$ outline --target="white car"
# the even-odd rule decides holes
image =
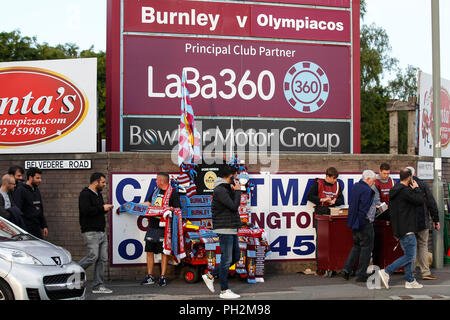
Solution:
[[[86,277],[84,269],[72,260],[71,254],[63,248],[52,244],[46,241],[36,238],[7,220],[0,217],[0,300],[59,300],[64,299],[85,300]]]

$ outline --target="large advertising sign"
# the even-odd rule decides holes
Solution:
[[[115,1],[109,0],[108,5],[108,64],[107,85],[108,149],[114,151],[128,151],[126,119],[150,116],[162,118],[180,115],[181,85],[181,73],[186,70],[188,87],[195,115],[201,117],[253,120],[260,119],[276,121],[308,119],[319,131],[324,129],[323,121],[332,122],[346,122],[350,128],[347,145],[351,147],[344,152],[360,153],[359,40],[359,13],[359,1],[287,0],[269,4],[262,1],[247,2],[166,0],[129,0]],[[304,152],[299,149],[292,152]]]
[[[326,153],[350,153],[350,124],[346,122],[331,122],[322,128],[317,126],[316,122],[308,121],[279,121],[257,120],[221,119],[199,119],[195,122],[202,139],[201,150],[210,150],[213,146],[219,151],[221,146],[229,146],[235,152],[250,152],[256,150],[266,150],[269,154],[278,151],[285,153],[315,153],[319,152]],[[161,119],[157,118],[124,118],[124,151],[137,152],[154,151],[162,151],[169,152],[173,150],[178,150],[178,132],[179,118],[173,118]]]
[[[80,59],[15,62],[0,63],[0,153],[8,154],[21,153],[54,153],[97,152],[97,59],[93,59]]]
[[[312,206],[308,204],[307,199],[308,192],[316,177],[324,178],[324,174],[278,174],[260,173],[250,175],[251,181],[255,186],[254,192],[250,200],[252,209],[251,222],[258,226],[266,231],[272,252],[266,259],[271,260],[310,260],[315,259],[316,247],[316,235],[313,222]],[[112,230],[111,253],[112,266],[145,264],[144,238],[148,223],[148,219],[127,214],[118,215],[112,212],[110,221]],[[112,194],[113,204],[116,208],[127,201],[142,202],[149,198],[156,185],[156,174],[132,173],[112,173],[111,178]],[[342,174],[338,177],[345,185],[343,192],[345,200],[347,204],[353,185],[361,179],[361,174]]]
[[[424,156],[433,156],[433,143],[434,139],[433,134],[433,82],[432,75],[420,71],[419,76],[419,92],[420,96],[419,119],[418,130],[419,128],[419,155]],[[442,157],[450,158],[450,81],[445,79],[441,79],[441,137]]]
[[[245,116],[250,117],[331,118],[351,118],[350,97],[350,49],[346,47],[331,47],[297,44],[289,44],[240,41],[165,38],[130,36],[125,39],[125,45],[128,49],[124,64],[124,83],[135,83],[124,87],[124,114],[139,115],[174,115],[180,113],[181,85],[180,70],[186,68],[188,85],[193,86],[189,93],[197,115]],[[342,62],[336,65],[330,56]]]

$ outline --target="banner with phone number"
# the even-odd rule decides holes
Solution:
[[[258,226],[266,231],[272,252],[266,260],[311,260],[316,258],[316,233],[313,227],[313,219],[312,208],[307,205],[307,193],[317,177],[324,178],[323,174],[276,174],[263,173],[259,174],[250,174],[251,180],[256,187],[251,198],[251,205],[252,211],[251,222]],[[119,215],[113,213],[111,217],[112,231],[111,249],[112,266],[140,264],[145,264],[144,237],[148,222],[146,218],[123,214]],[[111,181],[113,203],[115,208],[128,201],[143,202],[149,197],[156,184],[156,174],[133,174],[113,173]],[[361,179],[361,173],[351,173],[349,174],[342,174],[338,177],[343,182],[345,187],[343,193],[347,205],[353,185]]]

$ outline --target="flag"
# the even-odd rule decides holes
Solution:
[[[181,106],[181,111],[179,133],[178,165],[180,166],[183,162],[188,163],[197,161],[201,159],[199,137],[195,124],[194,114],[186,81],[186,73],[184,69],[183,71],[181,89],[182,93]]]

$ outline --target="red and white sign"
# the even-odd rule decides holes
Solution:
[[[228,3],[202,2],[175,0],[146,0],[142,1],[130,0],[125,0],[124,7],[124,32],[157,32],[181,34],[194,34],[217,35],[296,39],[346,42],[350,42],[351,36],[350,11],[295,7],[278,7],[263,5]]]
[[[209,117],[224,116],[250,120],[256,117],[314,119],[320,127],[322,119],[349,122],[352,126],[351,153],[360,153],[360,73],[359,58],[360,54],[359,37],[359,0],[288,0],[247,2],[167,0],[108,0],[107,94],[107,150],[122,151],[124,135],[123,121],[125,117],[164,116],[178,116],[182,70],[188,69],[188,88],[191,93],[196,115]]]
[[[433,82],[432,75],[420,72],[419,80],[420,102],[419,137],[419,154],[422,156],[433,156],[433,143],[434,139],[433,124],[434,105],[433,100]],[[450,158],[450,81],[442,78],[441,83],[441,137],[442,157]]]
[[[23,62],[0,63],[0,153],[58,153],[81,152],[96,152],[97,115],[96,96],[96,59],[77,59],[75,60],[58,60]]]
[[[351,0],[257,0],[257,2],[273,2],[290,4],[307,5],[321,6],[330,7],[337,7],[350,8],[351,6]]]
[[[181,97],[181,71],[186,68],[188,85],[195,108],[195,114],[208,116],[216,113],[225,116],[312,118],[351,118],[350,49],[344,46],[325,46],[285,43],[175,38],[127,36],[124,43],[127,50],[124,62],[124,115],[174,115],[179,113],[179,101]],[[302,60],[315,61],[314,66],[294,66]],[[313,75],[319,68],[327,78],[325,82]],[[337,64],[329,59],[330,55],[343,63]],[[294,67],[296,77],[288,77]],[[320,110],[313,110],[321,100]],[[308,96],[302,95],[306,91]]]

